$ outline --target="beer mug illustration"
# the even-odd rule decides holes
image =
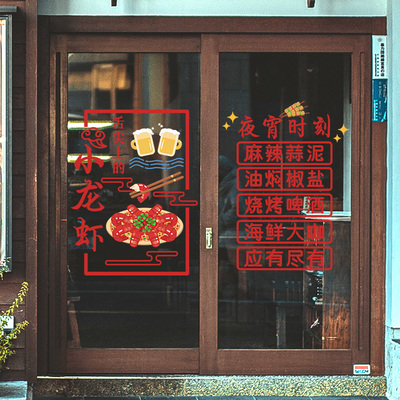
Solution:
[[[152,135],[154,134],[151,129],[146,128],[144,129],[137,130],[133,132],[134,139],[131,142],[131,147],[135,150],[137,150],[138,155],[142,157],[154,154],[155,152],[154,144]]]
[[[160,139],[158,149],[158,153],[161,155],[169,156],[171,157],[175,155],[175,151],[182,147],[182,143],[179,139],[180,132],[172,129],[164,128],[159,132]]]

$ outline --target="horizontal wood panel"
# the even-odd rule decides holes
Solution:
[[[25,371],[16,371],[4,370],[6,371],[2,371],[1,376],[2,381],[20,381],[25,380]]]
[[[23,198],[19,196],[14,195],[13,198],[12,210],[13,218],[15,218],[20,219],[25,218],[25,198]],[[15,187],[14,189],[14,194],[15,192]]]
[[[24,43],[14,43],[13,46],[13,65],[26,65],[26,61],[25,58],[26,54],[25,45]]]
[[[12,254],[12,259],[17,262],[24,262],[25,260],[25,247],[26,249],[25,241],[19,241],[15,240],[17,241],[13,241]]]
[[[15,65],[14,63],[13,68],[13,81],[14,87],[23,88],[21,87],[25,86],[25,65]]]
[[[154,37],[153,35],[145,36],[140,35],[130,36],[126,35],[98,34],[88,34],[83,37],[77,37],[73,35],[68,35],[66,43],[67,51],[88,51],[89,49],[93,52],[97,51],[106,52],[126,52],[130,51],[135,52],[199,52],[200,48],[200,37],[196,35],[185,37],[174,35],[166,35]]]
[[[19,371],[24,371],[25,369],[25,350],[23,349],[15,349],[16,353],[9,357],[6,363],[6,367],[10,370]]]
[[[12,93],[13,99],[13,109],[21,109],[25,108],[25,89],[22,87],[15,87],[14,85]],[[13,137],[15,134],[16,133],[13,133]]]
[[[11,283],[16,283],[20,285],[24,280],[25,282],[25,265],[24,263],[13,260],[12,263],[12,271],[13,272],[4,274],[3,280],[0,284],[5,285]]]
[[[371,34],[373,30],[373,18],[347,18],[318,18],[314,17],[302,18],[261,17],[257,18],[251,17],[224,17],[220,18],[208,17],[188,17],[184,18],[176,17],[97,17],[93,18],[83,17],[51,17],[50,22],[50,30],[55,33],[72,32],[137,32],[141,33],[148,32],[164,33],[169,32],[214,33],[239,32],[253,33],[257,32],[274,33],[322,33],[337,34],[348,33]],[[385,17],[375,18],[386,21]]]
[[[22,19],[13,19],[13,42],[16,43],[25,43],[26,39],[26,30],[25,25],[26,27],[26,21]]]
[[[13,128],[17,130],[23,130],[25,127],[25,110],[23,109],[15,109],[17,110],[13,110],[13,118],[12,116],[13,124]]]
[[[323,35],[280,35],[278,40],[275,35],[262,34],[244,35],[231,34],[233,35],[224,35],[219,38],[219,50],[223,52],[316,52],[354,52],[364,50],[368,40],[365,36],[357,35],[346,35],[345,40],[343,36]]]
[[[21,175],[25,173],[25,153],[19,153],[13,152],[12,167],[13,174],[17,175]]]
[[[12,341],[12,345],[14,349],[25,349],[26,330],[25,330],[21,332],[21,333],[16,339]],[[15,324],[19,323],[25,320],[25,308],[23,307],[19,307],[16,311],[14,317],[15,315]],[[3,305],[0,305],[0,311],[3,311],[7,309],[7,306]],[[29,329],[29,326],[25,329]]]
[[[269,374],[273,375],[300,374],[326,375],[335,374],[352,374],[352,350],[252,350],[218,350],[218,374]]]
[[[16,322],[20,322],[24,320],[25,320],[25,307],[23,306],[16,308],[14,315],[16,318]],[[0,312],[6,311],[10,305],[2,304],[0,306]],[[6,274],[9,275],[13,275],[11,274]]]
[[[17,130],[13,129],[12,136],[13,134],[13,141],[12,145],[13,149],[13,153],[25,153],[25,147],[26,149],[25,142],[25,130]]]
[[[26,223],[24,218],[20,218],[16,219],[13,219],[12,232],[13,240],[21,240],[21,241],[25,239],[25,227]]]
[[[199,353],[197,349],[71,349],[68,353],[67,368],[66,373],[108,373],[111,371],[114,373],[197,373],[199,368]]]
[[[3,284],[1,285],[0,300],[0,305],[4,305],[8,306],[8,305],[12,304],[21,288],[21,286],[22,282],[20,283],[11,283]]]
[[[25,176],[24,176],[13,174],[13,202],[16,197],[21,195],[24,194],[25,194]]]

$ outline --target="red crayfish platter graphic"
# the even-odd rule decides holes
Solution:
[[[182,221],[176,214],[162,209],[161,205],[157,204],[151,208],[145,207],[138,208],[132,204],[125,210],[113,214],[106,224],[106,230],[116,241],[128,244],[132,247],[143,246],[150,246],[157,247],[161,244],[175,240],[183,231],[184,225]]]

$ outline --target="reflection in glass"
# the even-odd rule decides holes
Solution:
[[[197,207],[191,207],[189,221],[184,208],[171,206],[168,198],[155,198],[151,195],[141,204],[130,199],[128,194],[119,192],[118,185],[104,185],[96,189],[97,198],[87,207],[76,207],[82,201],[82,190],[86,185],[85,180],[90,179],[93,184],[106,177],[129,177],[136,183],[150,184],[180,171],[189,163],[189,172],[198,171],[199,157],[199,54],[73,53],[68,56],[68,295],[68,329],[69,345],[73,347],[186,348],[198,347],[198,233],[199,217]],[[181,256],[167,261],[167,270],[183,272],[186,264],[185,251],[190,251],[190,272],[188,276],[83,276],[83,253],[89,253],[89,268],[100,271],[108,271],[118,267],[105,265],[104,259],[126,260],[131,259],[145,260],[150,246],[139,245],[134,248],[116,241],[104,229],[105,222],[115,213],[125,210],[130,203],[138,207],[151,207],[158,203],[166,210],[175,214],[193,228],[190,232],[192,242],[189,249],[185,247],[185,234],[180,234],[173,242],[160,245],[161,250],[177,250]],[[119,113],[90,113],[91,124],[104,132],[105,136],[102,142],[105,146],[91,146],[93,160],[90,173],[85,173],[86,160],[82,161],[81,168],[76,169],[74,163],[88,154],[87,141],[82,140],[84,110],[167,110],[165,113],[127,113],[116,123]],[[169,110],[189,110],[190,160],[183,158],[185,141],[181,150],[176,150],[183,161],[175,162],[171,157],[157,153],[160,137],[159,133],[164,128],[173,128],[184,134],[186,126],[185,113],[168,113]],[[82,227],[82,218],[89,227],[103,226],[97,230],[97,249],[93,252],[95,235],[89,234],[89,242],[77,244],[77,228]],[[199,176],[191,172],[188,198],[196,200],[199,196]],[[185,190],[184,179],[171,185],[171,190]],[[160,169],[150,167],[160,161],[169,168]],[[159,190],[168,190],[168,186]],[[98,211],[100,205],[105,208]]]
[[[225,54],[220,55],[219,213],[219,348],[268,349],[348,349],[350,344],[351,190],[350,174],[351,170],[351,135],[350,56],[346,54],[250,53]],[[320,196],[321,209],[318,216],[326,219],[316,225],[307,215],[308,200],[302,195],[294,195],[288,175],[280,181],[277,177],[288,161],[275,153],[266,143],[299,143],[317,141],[328,143],[318,149],[326,160],[330,158],[328,149],[332,148],[332,164],[320,168],[321,191],[313,191]],[[326,248],[318,252],[318,268],[312,268],[310,258],[306,258],[315,245],[300,236],[318,228],[318,241],[326,243]],[[297,160],[292,157],[288,174],[294,176],[301,164],[312,158],[305,143],[305,153]],[[318,116],[327,123],[329,115],[330,135],[316,131]],[[283,111],[298,103],[303,113],[292,119],[287,116],[294,110]],[[293,270],[278,267],[274,270],[257,270],[267,265],[275,257],[276,266],[291,266]],[[268,136],[268,128],[279,119],[275,135]],[[297,193],[307,192],[307,186],[296,186]],[[274,190],[265,190],[271,182],[279,182]],[[344,126],[350,130],[344,134],[337,130]],[[273,176],[267,174],[275,167],[278,172]],[[281,250],[279,246],[292,248],[291,252]],[[289,259],[289,255],[297,254],[298,260]],[[229,120],[232,112],[240,118]],[[323,270],[331,265],[332,254],[332,270]],[[284,144],[287,151],[295,151]],[[332,167],[332,176],[327,170]],[[276,219],[276,224],[267,222]]]
[[[6,268],[9,272],[11,269],[11,261],[10,259],[12,251],[11,247],[12,229],[12,189],[11,174],[12,160],[11,161],[12,146],[12,111],[11,80],[11,55],[9,49],[11,45],[11,16],[0,16],[0,77],[0,101],[1,105],[0,122],[0,159],[1,175],[0,188],[1,194],[0,199],[1,203],[0,216],[1,225],[0,234],[1,252],[0,261],[6,261]]]

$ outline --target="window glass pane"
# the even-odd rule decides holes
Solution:
[[[11,82],[10,74],[11,64],[11,58],[9,52],[10,41],[11,17],[0,16],[0,80],[0,102],[1,106],[0,119],[0,157],[1,177],[0,188],[1,194],[0,199],[1,203],[0,212],[1,230],[0,228],[1,251],[1,258],[2,264],[0,267],[0,272],[11,271],[11,255],[12,251],[11,247],[12,229],[12,193],[11,170],[12,163],[11,158],[12,129],[11,126],[12,117]]]
[[[161,347],[198,347],[198,263],[199,217],[198,208],[199,186],[199,54],[71,53],[68,58],[68,254],[68,301],[69,345],[75,347]],[[134,184],[139,191],[151,189],[149,193],[131,199]],[[84,126],[86,115],[90,129]]]
[[[219,348],[264,348],[269,349],[300,348],[348,348],[350,344],[350,305],[351,217],[350,213],[351,195],[351,96],[350,81],[351,59],[349,54],[293,53],[223,53],[220,58],[219,204]]]

